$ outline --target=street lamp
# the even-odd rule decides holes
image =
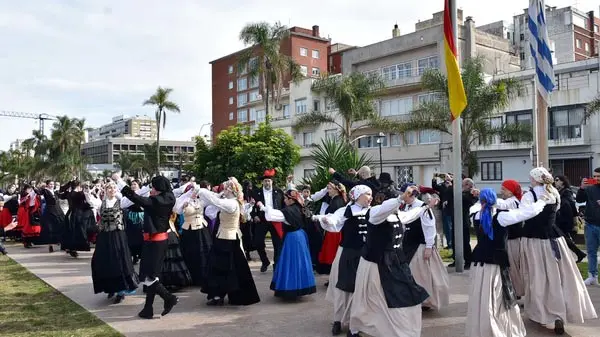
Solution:
[[[377,138],[376,142],[377,142],[379,149],[379,155],[380,169],[380,173],[384,172],[383,171],[382,158],[382,147],[383,139],[385,138],[385,134],[382,132],[378,132],[380,133],[376,136]]]

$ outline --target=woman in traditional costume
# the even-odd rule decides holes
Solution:
[[[311,196],[314,202],[322,201],[322,202],[319,214],[322,215],[332,214],[341,208],[345,206],[347,202],[346,190],[344,185],[334,180],[328,183],[327,187]],[[342,232],[331,232],[325,231],[323,241],[318,257],[318,264],[316,270],[319,274],[330,274],[331,268],[339,247],[342,240]],[[329,280],[325,285],[329,286]]]
[[[127,197],[122,197],[121,202],[121,207],[124,211],[125,225],[125,231],[127,235],[128,243],[131,253],[134,266],[140,259],[144,241],[143,237],[143,233],[144,211],[142,207],[133,203]],[[148,197],[151,189],[147,186],[142,187],[140,182],[137,180],[133,180],[130,184],[131,189],[138,195]]]
[[[21,194],[17,216],[18,227],[22,233],[23,244],[25,248],[30,248],[37,243],[41,233],[41,199],[36,193],[34,187],[30,185],[25,185]]]
[[[54,250],[53,245],[59,244],[64,230],[65,222],[65,216],[62,209],[59,204],[58,199],[54,192],[55,183],[51,180],[47,180],[40,190],[36,191],[42,196],[45,201],[45,210],[42,215],[41,222],[42,228],[39,241],[39,244],[48,244],[49,248],[48,249],[51,254]]]
[[[305,217],[303,207],[303,201],[299,192],[295,190],[287,190],[284,195],[284,199],[285,207],[280,211],[264,205],[260,201],[257,205],[261,211],[265,211],[265,220],[272,222],[282,222],[284,235],[281,254],[275,268],[271,284],[269,289],[274,290],[276,297],[293,298],[316,293],[316,286],[310,253],[308,246],[308,239],[307,235],[303,229],[309,220]]]

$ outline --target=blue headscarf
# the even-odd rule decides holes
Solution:
[[[482,204],[482,208],[480,212],[480,221],[481,227],[486,235],[492,240],[494,239],[493,227],[492,222],[492,208],[495,203],[496,205],[497,198],[496,193],[493,189],[489,188],[481,189],[480,196],[480,201]]]
[[[401,186],[400,191],[400,192],[404,192],[409,188],[407,187],[416,186],[416,184],[411,182],[407,182],[409,183],[405,183]]]

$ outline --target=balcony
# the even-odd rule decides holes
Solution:
[[[584,130],[585,126],[579,125],[572,125],[568,126],[549,127],[548,131],[548,147],[554,147],[577,146],[586,145],[586,140]],[[532,141],[526,142],[515,142],[506,138],[502,139],[498,138],[494,140],[492,144],[486,146],[480,145],[476,146],[476,151],[508,150],[518,150],[529,149],[532,145]]]

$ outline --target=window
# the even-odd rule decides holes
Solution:
[[[576,48],[581,49],[582,47],[582,41],[580,39],[576,39]]]
[[[441,95],[437,93],[429,93],[427,94],[423,94],[418,96],[418,104],[421,105],[421,104],[434,102],[440,100],[441,100]]]
[[[390,66],[382,68],[382,78],[384,81],[388,81],[395,80],[397,77],[397,66],[395,65],[391,66]]]
[[[520,52],[520,60],[525,60],[525,53],[524,52]]]
[[[229,114],[229,120],[233,120],[234,118],[234,114],[235,113],[231,112]]]
[[[523,33],[521,33],[520,36],[520,41],[523,41],[525,38]]]
[[[407,133],[406,136],[407,145],[416,145],[417,143],[417,135],[415,131],[411,131]]]
[[[421,130],[419,133],[419,144],[432,144],[439,143],[441,139],[441,136],[438,130]]]
[[[300,67],[300,71],[303,76],[307,76],[308,72],[308,70],[307,66],[301,65]]]
[[[306,132],[304,133],[303,134],[303,146],[306,147],[312,146],[313,142],[313,132]]]
[[[405,63],[397,65],[398,71],[398,78],[412,77],[412,63],[410,62],[406,62],[408,63]]]
[[[309,179],[313,177],[316,174],[315,169],[304,169],[304,177],[305,179]]]
[[[321,58],[320,57],[320,53],[319,50],[312,50],[312,58],[317,59]]]
[[[405,115],[410,113],[413,109],[413,101],[412,97],[407,97],[403,98],[395,99],[383,101],[381,103],[381,110],[380,114],[382,117],[391,116]]]
[[[249,92],[249,102],[252,102],[257,101],[261,99],[259,92],[259,90],[254,90]]]
[[[313,111],[316,112],[320,112],[320,101],[318,100],[313,100]]]
[[[232,74],[233,72],[233,65],[229,65],[228,70],[228,74]]]
[[[228,85],[228,89],[233,89],[233,81],[229,81]]]
[[[245,93],[241,94],[238,94],[237,99],[237,106],[240,107],[247,104],[248,101],[247,100],[248,95]]]
[[[397,186],[401,186],[406,183],[413,183],[414,181],[413,170],[412,166],[399,166],[395,167],[397,175]]]
[[[237,80],[237,91],[240,91],[247,90],[247,79],[246,77],[242,77]]]
[[[295,101],[295,110],[296,114],[300,114],[308,112],[307,111],[307,101],[305,97],[304,99],[300,99]]]
[[[437,56],[432,56],[427,58],[418,60],[418,75],[422,75],[426,70],[431,68],[436,69],[439,67],[438,58]]]
[[[265,122],[266,118],[264,117],[266,116],[265,111],[264,109],[260,109],[262,110],[257,110],[255,113],[255,118],[254,120],[258,123],[260,123]]]
[[[282,106],[283,114],[283,118],[285,119],[289,119],[290,117],[290,111],[289,106],[290,105],[286,104]]]
[[[502,180],[502,161],[495,161],[493,162],[481,162],[481,180],[484,181],[494,181],[494,180],[498,181]]]
[[[258,76],[255,75],[255,76],[250,77],[249,88],[257,88],[259,84]]]
[[[395,147],[401,146],[401,139],[402,139],[401,135],[397,134],[390,134],[390,146]]]
[[[232,105],[233,103],[233,97],[229,97],[229,105]]]
[[[379,138],[377,135],[369,135],[359,139],[358,146],[358,148],[375,148],[379,147],[379,143],[377,142]],[[381,146],[383,147],[387,147],[388,145],[387,139],[387,135],[381,138]]]
[[[258,64],[258,57],[254,57],[249,60],[248,65],[249,69],[254,70],[257,68]]]
[[[584,114],[584,108],[576,108],[572,109],[554,110],[550,112],[550,117],[549,124],[550,128],[549,133],[549,138],[554,140],[557,139],[572,139],[581,137],[581,124]]]
[[[590,49],[589,43],[587,42],[585,42],[585,51],[589,53]]]
[[[307,56],[307,48],[305,48],[301,47],[300,50],[300,55],[303,56]]]
[[[325,110],[328,111],[336,110],[338,108],[336,103],[335,100],[328,97],[326,97],[325,100]]]
[[[312,69],[312,75],[315,76],[320,76],[320,70],[321,69],[314,67]]]
[[[245,63],[244,65],[240,64],[238,66],[238,74],[243,75],[247,73],[247,66]]]
[[[248,110],[246,109],[239,109],[237,112],[237,118],[238,122],[247,122],[248,120]]]
[[[600,29],[599,25],[594,25],[594,32],[596,33],[600,33]]]
[[[325,137],[326,139],[330,139],[332,140],[337,139],[338,135],[338,130],[336,129],[327,129],[329,130],[325,130]]]

